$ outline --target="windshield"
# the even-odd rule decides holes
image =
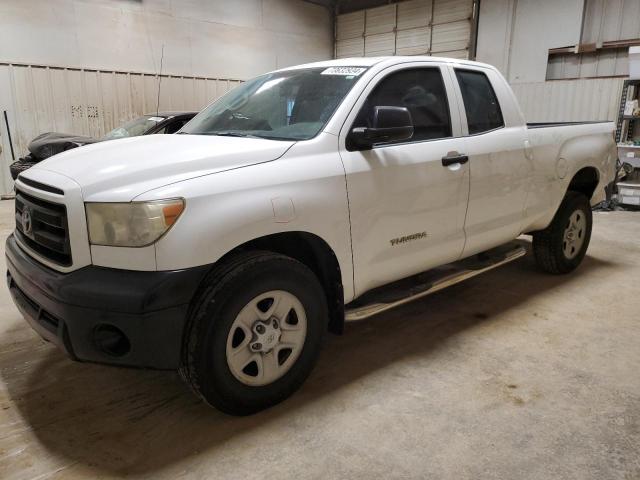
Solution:
[[[366,68],[362,67],[322,67],[318,68],[298,69],[272,73],[257,77],[242,84],[207,107],[182,129],[180,133],[215,135],[257,137],[278,140],[305,140],[314,137],[326,124],[340,103]]]
[[[106,134],[103,138],[103,140],[108,140],[143,135],[148,130],[160,122],[164,121],[165,117],[146,115],[148,116],[142,116],[114,129]]]

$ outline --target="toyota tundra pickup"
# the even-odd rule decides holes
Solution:
[[[514,240],[522,234],[532,235],[532,251],[541,270],[564,275],[579,266],[588,247],[592,225],[591,207],[604,199],[606,186],[613,180],[616,157],[613,123],[527,124],[509,85],[494,67],[476,62],[430,57],[347,58],[289,68],[252,78],[209,105],[175,135],[155,135],[100,143],[55,155],[21,174],[16,181],[15,232],[6,240],[7,280],[14,302],[33,329],[77,360],[132,366],[179,370],[192,389],[208,403],[230,414],[249,414],[284,400],[302,384],[315,364],[325,331],[342,332],[345,321],[364,319],[520,257],[526,250]]]

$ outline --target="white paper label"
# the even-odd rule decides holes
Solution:
[[[353,67],[345,66],[343,67],[330,67],[321,72],[322,75],[331,75],[352,76],[358,76],[367,69],[366,68],[358,67]]]
[[[634,152],[628,152],[627,151],[626,156],[629,157],[633,158],[634,156]]]
[[[164,120],[164,118],[162,117],[157,117],[153,116],[155,117],[151,117],[148,119],[149,121],[160,122]]]

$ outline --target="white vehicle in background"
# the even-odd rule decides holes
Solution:
[[[284,400],[302,384],[316,361],[325,331],[341,332],[345,319],[365,318],[512,260],[526,252],[514,239],[524,233],[533,235],[533,253],[542,270],[564,274],[576,268],[585,255],[591,234],[591,207],[605,198],[605,188],[613,179],[616,157],[612,122],[527,125],[508,84],[494,67],[476,62],[429,57],[343,59],[288,68],[249,80],[206,108],[176,135],[138,137],[97,144],[53,156],[20,175],[16,182],[16,231],[7,240],[8,283],[16,304],[34,329],[78,360],[179,370],[194,390],[209,403],[231,414],[249,414]]]

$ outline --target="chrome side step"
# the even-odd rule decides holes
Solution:
[[[364,319],[418,299],[515,260],[527,254],[522,242],[515,241],[505,245],[501,246],[460,261],[430,270],[376,289],[366,293],[346,306],[345,321],[355,321]]]

